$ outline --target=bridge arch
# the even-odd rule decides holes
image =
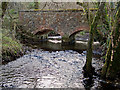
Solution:
[[[75,37],[76,34],[82,31],[89,31],[90,29],[90,27],[86,26],[82,26],[77,28],[70,34],[69,38],[74,37]]]
[[[47,34],[49,32],[53,31],[53,28],[46,26],[40,26],[38,29],[33,32],[32,31],[33,35],[40,35]]]
[[[82,26],[78,28],[75,29],[77,30],[75,30],[70,34],[69,39],[71,44],[74,44],[75,42],[75,35],[80,32],[83,31],[89,31],[90,29],[90,28],[86,26]]]
[[[46,34],[51,31],[54,31],[50,29],[42,29],[44,30],[40,30],[34,33],[34,35],[41,35]]]

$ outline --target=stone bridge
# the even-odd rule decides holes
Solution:
[[[37,10],[23,11],[19,11],[19,17],[20,23],[23,27],[24,30],[26,30],[31,33],[35,35],[40,35],[45,34],[51,31],[53,31],[57,33],[58,34],[60,34],[64,39],[64,37],[67,38],[67,37],[71,39],[66,39],[62,41],[70,42],[76,39],[74,39],[75,34],[83,30],[89,30],[89,26],[86,18],[86,14],[85,16],[84,13],[82,9],[70,9],[68,10]]]

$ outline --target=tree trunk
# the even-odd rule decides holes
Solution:
[[[119,68],[120,62],[120,5],[118,9],[118,10],[116,14],[115,23],[112,30],[111,39],[109,44],[108,53],[106,55],[106,61],[104,67],[102,69],[102,77],[112,79],[114,79],[118,72],[120,72],[120,66]],[[118,3],[120,4],[120,2]]]
[[[101,75],[102,77],[106,77],[106,73],[110,62],[111,54],[111,48],[112,48],[111,44],[111,40],[110,39],[109,46],[109,47],[107,51],[105,59],[105,63],[102,69],[102,74]]]
[[[2,2],[2,19],[4,17],[6,9],[7,9],[8,2]]]
[[[92,66],[92,48],[94,47],[92,47],[94,36],[95,29],[96,31],[97,29],[98,20],[99,20],[102,9],[104,9],[105,3],[101,3],[97,12],[95,18],[94,18],[90,28],[90,32],[89,33],[90,35],[88,43],[87,55],[86,58],[86,63],[83,69],[84,69],[86,76],[90,76],[91,77],[94,72],[94,70]]]
[[[37,9],[39,9],[39,5],[38,0],[35,0],[34,4],[34,8]]]

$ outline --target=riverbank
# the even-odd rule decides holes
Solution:
[[[2,64],[9,62],[16,59],[21,56],[24,55],[23,45],[17,40],[15,39],[10,38],[12,37],[4,36],[3,34],[2,39]]]

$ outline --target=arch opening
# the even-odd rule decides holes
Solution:
[[[44,30],[40,30],[34,33],[34,35],[41,35],[46,34],[54,30],[48,29],[42,29]]]
[[[69,38],[70,38],[70,41],[75,43],[77,40],[80,40],[80,41],[88,41],[89,36],[88,35],[89,35],[89,27],[85,27],[85,26],[80,27],[78,29],[75,30],[70,34]],[[80,32],[84,32],[85,34],[84,35],[80,35]],[[76,38],[76,35],[78,35],[78,38]],[[86,35],[86,33],[88,34]],[[80,40],[81,37],[81,40]],[[86,38],[84,39],[84,38]],[[86,40],[85,40],[86,39]]]
[[[90,29],[89,26],[82,26],[77,28],[70,34],[69,38],[70,37],[77,35],[76,34],[83,31],[88,32],[89,32]]]
[[[50,36],[61,36],[58,32],[52,31],[47,35]]]

